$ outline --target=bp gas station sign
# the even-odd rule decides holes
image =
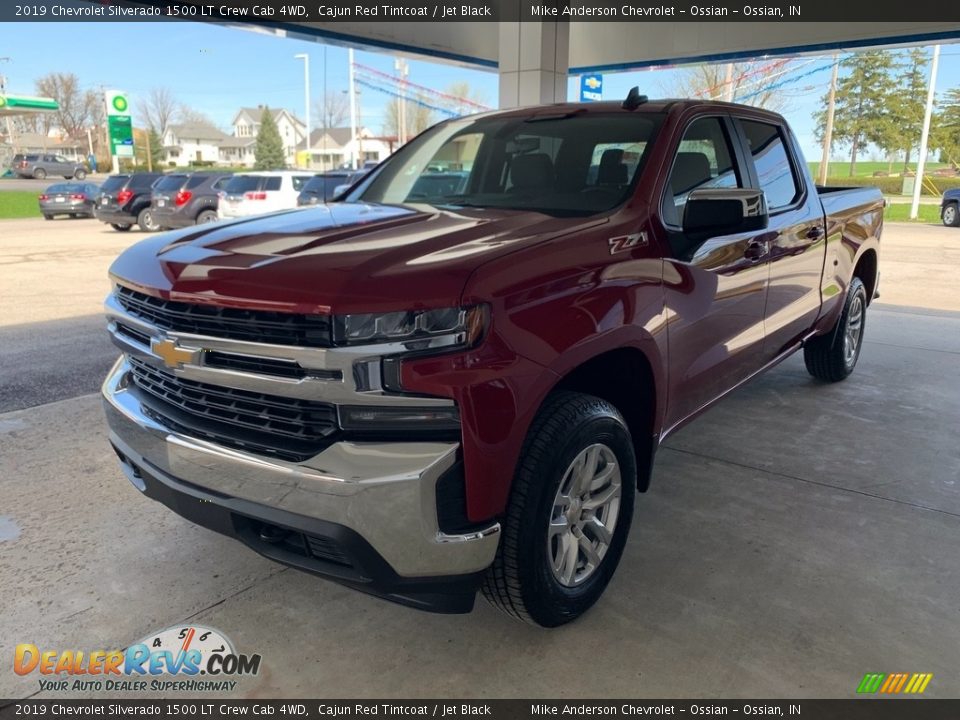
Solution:
[[[128,100],[124,93],[117,91],[106,91],[106,98],[108,127],[110,142],[111,154],[116,157],[134,157],[133,132]]]

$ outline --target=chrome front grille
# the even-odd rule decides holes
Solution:
[[[243,390],[184,379],[135,357],[130,357],[131,380],[140,391],[145,410],[157,421],[171,429],[236,448],[295,461],[303,460],[320,452],[332,442],[338,430],[336,408],[331,404]]]
[[[116,300],[128,313],[164,330],[260,343],[306,347],[329,347],[332,343],[331,323],[329,316],[247,310],[166,300],[119,285],[116,290]]]

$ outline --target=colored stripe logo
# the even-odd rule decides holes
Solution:
[[[894,673],[890,674],[878,673],[866,673],[855,691],[859,694],[923,694],[933,677],[933,673]]]

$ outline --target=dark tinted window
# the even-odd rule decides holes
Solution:
[[[45,192],[49,194],[54,193],[78,193],[87,192],[86,186],[82,184],[70,183],[60,183],[48,187]]]
[[[325,179],[321,177],[314,177],[306,182],[301,189],[301,192],[317,194],[323,196],[325,184]]]
[[[664,222],[675,227],[681,225],[686,202],[690,192],[703,188],[733,188],[744,187],[735,167],[731,145],[721,118],[711,117],[696,120],[686,130],[675,155],[670,177],[664,198],[662,212]]]
[[[29,154],[25,156],[25,160],[33,162],[38,161],[40,156]]]
[[[193,189],[198,187],[208,180],[209,176],[201,175],[189,177],[186,186],[187,189]]]
[[[265,178],[262,189],[266,191],[272,191],[281,190],[282,178],[278,176],[269,176]]]
[[[294,176],[290,179],[292,180],[292,185],[294,190],[301,191],[303,187],[313,176]]]
[[[765,194],[769,210],[787,207],[795,202],[800,195],[800,191],[780,129],[776,125],[746,120],[740,120],[753,158],[760,185]]]
[[[243,193],[257,190],[260,182],[260,176],[246,175],[236,175],[228,180],[223,190],[228,194],[243,194]]]
[[[111,192],[123,188],[129,179],[129,175],[115,175],[107,178],[103,183],[100,189],[105,192]]]
[[[229,177],[224,177],[217,180],[212,186],[212,190],[223,190],[231,178]]]
[[[151,187],[158,179],[162,179],[155,175],[133,175],[131,182],[131,187],[142,189]]]
[[[154,186],[154,190],[161,191],[176,191],[182,188],[184,184],[187,180],[187,176],[183,175],[168,175],[159,179]]]

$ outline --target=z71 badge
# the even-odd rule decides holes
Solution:
[[[632,249],[639,246],[645,246],[649,243],[645,232],[620,236],[609,238],[608,242],[610,246],[610,253],[611,255]]]

